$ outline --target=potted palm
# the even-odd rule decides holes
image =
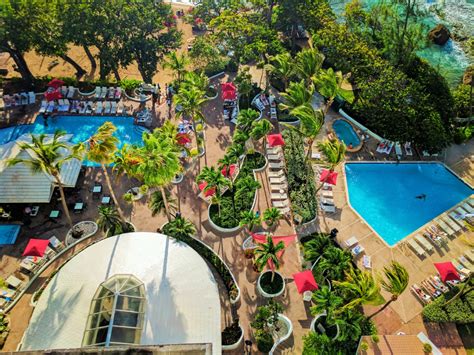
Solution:
[[[255,265],[257,266],[257,270],[260,272],[268,265],[270,269],[260,274],[257,283],[257,289],[262,296],[269,298],[281,296],[285,289],[285,282],[283,276],[275,270],[278,270],[280,266],[279,254],[285,247],[284,243],[281,240],[279,243],[275,244],[271,236],[267,236],[267,242],[259,245],[255,250]]]
[[[263,214],[263,219],[265,222],[268,228],[271,228],[277,225],[275,224],[282,218],[282,214],[278,208],[274,207],[269,207],[271,208],[266,209]]]
[[[334,314],[336,309],[343,304],[343,299],[337,295],[327,286],[322,286],[319,290],[315,291],[312,298],[314,304],[310,310],[315,317],[311,323],[310,329],[315,332],[325,334],[329,337],[335,340],[339,335],[339,324],[333,320],[335,320]]]
[[[180,216],[173,219],[173,220],[165,224],[162,228],[163,233],[172,237],[178,240],[181,240],[189,237],[195,235],[196,231],[194,224],[190,221]]]
[[[126,233],[135,231],[135,227],[129,222],[127,222],[121,219],[120,216],[115,208],[111,206],[99,206],[98,208],[99,216],[97,220],[97,224],[100,229],[104,232],[106,237],[107,237],[123,233]]]
[[[252,211],[243,211],[245,212],[241,212],[241,217],[240,226],[242,227],[246,227],[249,232],[253,232],[256,227],[261,226],[261,217],[256,213]]]

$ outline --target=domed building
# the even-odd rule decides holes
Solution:
[[[21,351],[53,349],[69,349],[91,347],[166,345],[173,344],[207,344],[212,350],[212,354],[221,354],[221,310],[217,284],[209,267],[199,254],[186,244],[164,235],[155,233],[136,232],[110,237],[91,245],[68,261],[50,281],[38,301],[21,344]]]

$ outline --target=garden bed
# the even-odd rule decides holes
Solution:
[[[65,241],[66,245],[69,245],[74,243],[81,239],[86,238],[90,236],[95,234],[98,230],[98,224],[92,221],[82,221],[73,226],[73,228],[68,231]],[[77,232],[81,234],[77,236],[77,237],[73,235],[73,230]]]
[[[234,350],[239,347],[243,340],[244,334],[243,328],[239,324],[237,319],[234,323],[224,329],[222,333],[222,350]]]
[[[283,278],[279,273],[275,272],[273,282],[272,281],[272,272],[268,271],[263,273],[259,279],[259,283],[261,288],[265,293],[270,294],[272,295],[277,294],[282,290],[284,286],[284,282]]]

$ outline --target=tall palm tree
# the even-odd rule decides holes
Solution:
[[[352,103],[354,99],[354,95],[352,90],[343,89],[342,86],[345,78],[342,73],[343,72],[338,71],[334,72],[332,68],[326,69],[328,70],[321,69],[318,74],[313,76],[312,79],[319,93],[327,99],[327,101],[324,110],[324,116],[326,115],[333,102],[335,98],[339,96],[349,103]]]
[[[236,144],[243,146],[245,143],[249,138],[249,134],[240,129],[237,128],[234,132],[232,140],[233,140],[233,145]]]
[[[236,196],[237,198],[244,197],[244,198],[248,195],[253,194],[257,189],[261,188],[261,184],[252,176],[254,175],[249,175],[244,178],[237,181],[236,186],[237,187]]]
[[[238,162],[238,157],[235,156],[230,154],[227,154],[222,157],[222,158],[218,160],[219,167],[220,171],[225,170],[226,173],[225,176],[229,176],[230,172],[230,167]]]
[[[383,289],[388,292],[392,295],[389,301],[388,301],[378,310],[369,316],[368,319],[372,318],[376,315],[381,312],[386,308],[393,302],[397,300],[400,295],[404,292],[408,285],[409,279],[409,275],[406,269],[402,265],[395,261],[391,261],[393,262],[389,266],[384,266],[384,271],[385,279],[382,279],[380,283]]]
[[[139,157],[140,161],[135,170],[134,175],[149,187],[158,187],[161,192],[165,207],[165,210],[168,221],[171,221],[171,216],[170,209],[166,193],[166,188],[178,173],[182,170],[182,166],[179,157],[180,152],[177,146],[169,138],[157,136],[146,132],[143,136],[143,146],[135,149],[136,155]]]
[[[300,79],[304,80],[306,86],[309,86],[311,83],[311,79],[314,75],[318,73],[324,60],[324,55],[319,52],[317,48],[307,48],[299,52],[296,56],[296,73]]]
[[[329,169],[332,173],[338,165],[344,161],[345,157],[346,148],[345,143],[337,139],[334,140],[328,140],[318,143],[318,149],[322,152],[326,159],[325,159],[329,164]],[[324,185],[325,181],[322,181],[320,185],[315,192],[318,192]]]
[[[226,155],[229,155],[230,157],[234,157],[238,159],[240,159],[241,156],[244,155],[245,151],[244,146],[241,144],[239,144],[236,142],[233,143],[228,147],[226,151]]]
[[[100,164],[110,193],[118,212],[122,220],[126,220],[124,214],[117,199],[108,173],[107,166],[113,162],[114,157],[118,150],[117,146],[118,138],[113,135],[117,129],[112,122],[107,121],[97,129],[96,133],[93,135],[86,141],[77,145],[76,148],[79,153],[85,152],[86,158],[90,161]]]
[[[113,164],[112,172],[115,173],[116,178],[115,179],[116,183],[122,176],[126,175],[133,176],[133,171],[140,162],[142,160],[137,156],[132,154],[133,146],[127,145],[129,144],[124,144],[115,154],[113,158]]]
[[[358,340],[362,334],[362,330],[361,325],[364,321],[364,316],[360,311],[352,309],[346,309],[343,313],[334,318],[329,319],[329,323],[333,323],[339,327],[339,334],[337,340],[342,342],[345,341],[358,341]]]
[[[184,79],[182,85],[189,88],[190,87],[194,87],[200,90],[205,93],[208,89],[209,85],[209,79],[207,75],[203,72],[198,73],[194,72],[186,72],[184,75]]]
[[[345,304],[338,312],[339,313],[344,311],[347,309],[351,309],[364,304],[370,304],[374,305],[379,304],[380,300],[382,299],[380,293],[380,287],[376,279],[372,275],[372,274],[366,271],[359,271],[351,268],[346,274],[345,281],[333,281],[333,284],[340,289],[351,301]]]
[[[283,98],[283,102],[278,105],[281,110],[288,110],[290,115],[292,114],[294,109],[303,105],[310,104],[311,100],[314,93],[314,86],[312,85],[306,86],[303,80],[299,82],[291,82],[289,86],[286,90],[287,91],[280,93]]]
[[[162,195],[161,191],[156,191],[151,194],[150,200],[148,206],[152,213],[153,217],[161,213],[166,213],[165,202]],[[174,216],[177,210],[176,199],[171,197],[171,193],[167,190],[165,190],[166,197],[168,202],[169,209],[171,214]]]
[[[331,244],[331,242],[328,236],[323,234],[318,234],[312,239],[304,244],[304,259],[307,261],[313,262],[317,260]]]
[[[281,80],[283,84],[283,90],[286,90],[289,81],[294,72],[295,68],[294,65],[294,61],[290,53],[286,52],[269,58],[269,64],[265,65],[265,70],[272,75],[277,78]]]
[[[263,269],[269,262],[273,264],[273,266],[271,269],[272,274],[271,283],[274,280],[275,270],[279,270],[280,266],[280,262],[278,254],[285,248],[283,241],[281,241],[275,244],[271,236],[267,236],[267,240],[266,243],[259,244],[255,250],[255,257],[256,255],[255,263],[259,271],[262,271]]]
[[[204,181],[207,184],[203,191],[206,192],[212,189],[215,189],[215,194],[221,197],[221,191],[226,187],[230,187],[231,183],[230,180],[225,177],[220,170],[218,170],[214,167],[204,167],[196,178],[196,182],[199,183]],[[220,217],[220,199],[217,200],[218,210],[218,214]]]
[[[42,172],[52,177],[60,192],[62,206],[69,225],[72,229],[72,220],[66,202],[61,175],[61,167],[67,162],[73,159],[81,159],[75,152],[74,153],[72,148],[65,143],[64,137],[67,132],[57,130],[50,141],[45,133],[38,136],[31,134],[31,143],[24,142],[19,144],[21,151],[27,151],[31,157],[25,159],[17,158],[9,159],[7,162],[8,166],[13,166],[21,163],[29,167],[35,173]]]
[[[250,136],[254,141],[258,141],[264,137],[269,133],[270,133],[273,128],[273,127],[272,123],[268,120],[264,118],[259,121],[254,121],[253,126],[252,124],[252,129],[250,132]]]
[[[166,224],[163,232],[173,237],[176,237],[177,239],[194,235],[196,232],[196,228],[193,223],[186,219],[182,217],[177,217]]]
[[[96,221],[99,227],[106,235],[106,236],[119,234],[123,232],[123,228],[124,220],[120,216],[115,208],[111,206],[99,206],[98,209],[99,216]]]
[[[344,300],[331,290],[328,286],[325,285],[313,293],[312,300],[314,304],[311,308],[311,314],[314,315],[320,314],[325,312],[328,316],[333,314],[334,310],[336,310],[342,303]]]
[[[252,109],[245,109],[240,111],[237,117],[237,127],[242,131],[248,134],[249,134],[252,128],[254,122],[259,118],[259,114],[256,110]]]
[[[261,225],[261,217],[257,215],[254,211],[244,211],[242,212],[241,213],[241,219],[239,225],[243,227],[245,225],[250,233],[256,225],[257,226]]]
[[[308,150],[306,154],[307,161],[311,156],[312,152],[312,148],[314,141],[319,133],[324,123],[323,115],[321,110],[315,110],[310,104],[306,104],[295,108],[292,112],[294,116],[300,120],[300,127],[296,127],[288,124],[288,127],[297,131],[303,136],[308,139]]]
[[[351,260],[352,262],[352,256],[350,252],[336,247],[330,247],[325,250],[321,259],[318,263],[317,267],[320,271],[326,275],[328,279],[333,280],[342,280],[346,272],[352,268]]]
[[[185,54],[179,55],[175,52],[171,52],[167,57],[167,62],[166,60],[163,64],[163,68],[172,70],[176,79],[177,79],[178,83],[180,83],[186,71],[186,66],[190,63],[189,59]]]

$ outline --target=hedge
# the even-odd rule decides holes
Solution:
[[[459,288],[455,287],[447,293],[442,295],[424,307],[422,314],[425,321],[442,323],[443,322],[452,322],[460,324],[474,323],[474,292],[468,293],[445,306],[445,302],[450,299],[458,292]]]

